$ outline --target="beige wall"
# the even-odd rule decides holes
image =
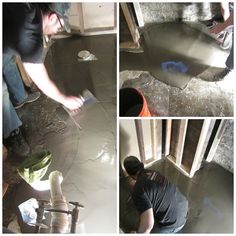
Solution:
[[[143,136],[144,145],[145,155],[145,159],[148,160],[152,158],[153,158],[152,147],[151,130],[151,125],[150,120],[142,120]]]
[[[120,120],[120,147],[119,145],[120,153],[120,161],[123,166],[123,161],[126,156],[133,155],[138,157],[139,158],[140,156],[139,151],[137,138],[134,120]]]
[[[72,28],[77,29],[84,30],[93,29],[97,29],[101,28],[101,29],[113,27],[115,26],[115,21],[114,23],[115,15],[115,3],[111,2],[113,3],[72,3],[71,6],[69,21],[72,27]],[[81,13],[82,10],[82,15]]]

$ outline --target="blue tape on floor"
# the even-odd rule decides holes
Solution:
[[[167,62],[163,62],[161,65],[163,71],[172,72],[172,73],[175,72],[186,73],[188,71],[188,67],[182,62],[181,61],[177,62],[173,61],[165,61]]]

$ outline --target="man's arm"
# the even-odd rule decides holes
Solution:
[[[49,97],[58,102],[62,104],[66,107],[71,110],[75,110],[82,106],[83,104],[82,100],[80,98],[73,96],[66,96],[62,93],[61,93],[57,87],[49,77],[49,76],[45,67],[43,63],[23,63],[24,66],[27,72],[31,78],[41,91]]]
[[[136,232],[141,233],[150,233],[154,225],[154,219],[153,210],[154,209],[150,208],[149,209],[145,211],[140,215],[140,219],[138,231]]]

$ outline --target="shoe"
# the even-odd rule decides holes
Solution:
[[[230,70],[227,66],[224,70],[214,76],[214,81],[219,81],[223,80],[226,75],[231,71],[231,68]]]
[[[26,99],[26,100],[21,103],[14,105],[14,108],[17,109],[21,108],[22,107],[27,103],[30,103],[35,101],[40,97],[41,93],[39,92],[32,92],[34,93],[29,93],[27,98]]]
[[[27,156],[30,152],[30,148],[26,141],[25,140],[19,128],[11,132],[10,136],[8,138],[4,139],[4,144],[8,149],[10,151],[14,153],[19,155],[20,156]]]

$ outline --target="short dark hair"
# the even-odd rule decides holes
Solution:
[[[50,8],[51,3],[47,3],[43,2],[45,3],[31,3],[38,6],[41,11],[43,15],[46,15],[52,12],[52,10]]]
[[[125,158],[124,163],[124,167],[126,171],[129,175],[136,175],[140,170],[144,169],[144,164],[141,162],[140,161],[137,157],[133,156],[129,156]]]

